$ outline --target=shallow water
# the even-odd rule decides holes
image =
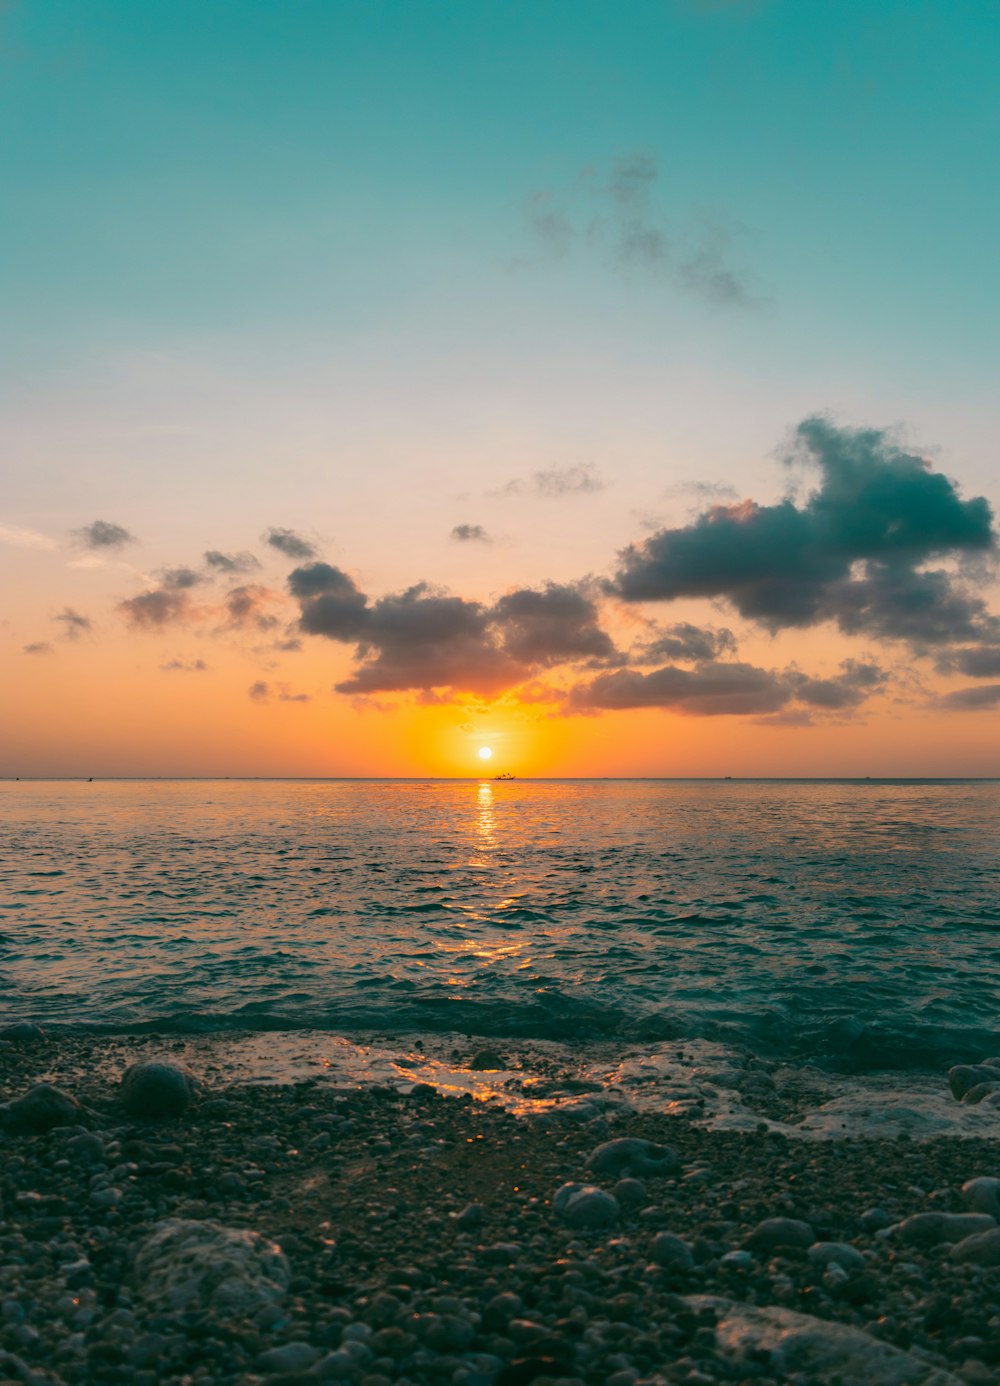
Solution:
[[[7,782],[0,784],[0,1014],[58,1025],[193,1030],[217,1028],[424,1031],[567,1040],[707,1038],[845,1068],[928,1067],[1000,1049],[1000,782],[414,781],[273,781]]]

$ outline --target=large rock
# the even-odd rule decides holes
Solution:
[[[41,1134],[58,1126],[71,1124],[79,1120],[81,1113],[80,1105],[74,1097],[59,1088],[47,1083],[40,1083],[31,1088],[27,1093],[0,1108],[0,1124],[13,1134]]]
[[[982,1084],[1000,1084],[1000,1068],[994,1068],[988,1065],[979,1065],[957,1065],[948,1070],[948,1083],[954,1097],[960,1101],[967,1092]]]
[[[619,1205],[614,1197],[596,1186],[571,1182],[563,1185],[556,1192],[552,1199],[554,1211],[571,1227],[583,1229],[606,1227],[617,1222],[619,1215]]]
[[[960,1379],[910,1353],[881,1342],[861,1330],[778,1307],[756,1307],[721,1298],[701,1295],[685,1297],[696,1312],[712,1308],[716,1314],[716,1341],[722,1352],[738,1361],[747,1360],[759,1368],[766,1361],[765,1372],[773,1378],[814,1383],[818,1386],[842,1386],[847,1382],[875,1386],[961,1386]]]
[[[46,1038],[45,1032],[39,1025],[29,1021],[19,1021],[6,1026],[0,1029],[0,1040],[18,1046],[29,1046],[43,1042]]]
[[[988,1231],[997,1224],[990,1215],[975,1213],[957,1214],[931,1211],[912,1215],[895,1226],[895,1235],[902,1241],[910,1245],[928,1247],[937,1245],[958,1243],[972,1235]]]
[[[675,1174],[680,1168],[680,1162],[676,1154],[668,1147],[638,1137],[625,1137],[608,1141],[595,1148],[588,1158],[586,1166],[593,1174],[619,1176],[625,1174],[637,1177]]]
[[[181,1115],[191,1103],[195,1094],[195,1082],[193,1074],[185,1066],[161,1059],[160,1061],[141,1061],[132,1065],[123,1076],[119,1091],[119,1099],[130,1115],[145,1118],[167,1118]]]
[[[1000,1266],[1000,1226],[968,1236],[954,1245],[951,1253],[954,1259],[982,1266]]]
[[[216,1222],[178,1219],[169,1219],[157,1225],[135,1256],[134,1273],[137,1290],[146,1301],[168,1309],[179,1309],[193,1301],[203,1310],[208,1309],[222,1316],[241,1316],[283,1299],[290,1280],[290,1265],[277,1244],[249,1229],[228,1228]]]

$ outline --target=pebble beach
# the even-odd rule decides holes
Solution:
[[[0,1225],[0,1380],[50,1386],[82,1382],[240,1386],[321,1381],[384,1384],[652,1386],[656,1383],[992,1383],[1000,1370],[1000,1147],[985,1122],[988,1105],[956,1099],[974,1074],[940,1084],[942,1109],[981,1109],[983,1133],[914,1127],[883,1136],[810,1127],[807,1110],[831,1098],[747,1053],[730,1057],[728,1071],[741,1106],[714,1104],[721,1076],[696,1067],[641,1103],[580,1074],[557,1049],[497,1052],[464,1035],[440,1046],[453,1079],[423,1080],[411,1057],[362,1082],[329,1065],[322,1074],[242,1072],[224,1059],[239,1050],[239,1036],[186,1039],[52,1035],[16,1025],[0,1044],[3,1221]],[[297,1036],[295,1054],[311,1053],[309,1036]]]

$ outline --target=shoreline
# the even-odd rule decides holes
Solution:
[[[694,1091],[684,1105],[622,1104],[568,1071],[558,1046],[505,1046],[500,1057],[521,1067],[491,1071],[529,1086],[528,1102],[504,1104],[485,1090],[445,1096],[421,1076],[414,1045],[396,1055],[397,1081],[345,1081],[344,1064],[293,1082],[251,1081],[230,1035],[195,1038],[62,1036],[37,1044],[1,1044],[3,1099],[15,1098],[44,1076],[84,1104],[71,1123],[34,1135],[6,1130],[0,1139],[4,1216],[0,1236],[0,1376],[44,1386],[90,1382],[224,1386],[342,1380],[369,1386],[455,1382],[457,1386],[668,1383],[868,1381],[987,1384],[1000,1366],[1000,1334],[994,1321],[1000,1266],[974,1260],[940,1233],[949,1217],[906,1231],[906,1219],[925,1213],[970,1216],[967,1180],[1000,1176],[1000,1143],[976,1134],[797,1139],[758,1111],[753,1129],[708,1121]],[[218,1299],[218,1276],[189,1301],[164,1299],[163,1255],[149,1240],[164,1225],[243,1239],[276,1259],[283,1282],[237,1312]],[[128,1062],[149,1057],[186,1061],[201,1081],[197,1098],[179,1117],[142,1121],[122,1110],[116,1084]],[[592,1167],[595,1148],[624,1137],[670,1148],[676,1160],[644,1169]],[[615,1205],[594,1203],[596,1223],[573,1223],[554,1195],[570,1182],[596,1185]],[[815,1098],[747,1061],[743,1073],[773,1080],[752,1095],[757,1107]],[[464,1036],[461,1071],[488,1087],[492,1072],[470,1067],[482,1054]],[[694,1054],[685,1082],[713,1088],[699,1072],[713,1055]],[[447,1066],[424,1036],[423,1064]],[[776,1217],[795,1227],[762,1234],[760,1225]]]

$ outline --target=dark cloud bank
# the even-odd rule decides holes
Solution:
[[[985,498],[962,499],[954,483],[879,431],[840,429],[821,417],[800,424],[787,459],[818,471],[819,483],[803,502],[713,504],[684,527],[662,529],[621,553],[616,573],[596,592],[592,584],[554,584],[510,592],[490,605],[435,591],[424,583],[372,600],[345,571],[321,561],[301,565],[288,578],[303,632],[354,646],[358,666],[336,691],[355,694],[443,688],[492,696],[557,665],[574,668],[576,681],[564,692],[565,708],[572,713],[654,706],[698,715],[743,714],[801,723],[816,714],[846,715],[887,684],[888,674],[875,660],[845,660],[833,677],[812,677],[796,669],[768,670],[740,661],[732,632],[681,623],[659,628],[629,652],[618,651],[600,624],[599,595],[629,606],[701,597],[725,601],[742,617],[772,631],[831,623],[848,635],[903,643],[918,655],[935,654],[939,666],[982,677],[1000,671],[1000,624],[973,589],[974,565],[996,549],[990,508]],[[958,709],[995,706],[992,686],[947,694],[940,704]]]

